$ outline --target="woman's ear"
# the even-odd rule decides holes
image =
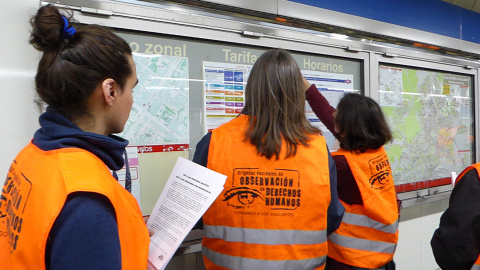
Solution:
[[[103,96],[106,104],[110,106],[113,105],[113,101],[115,100],[117,96],[117,92],[116,91],[117,85],[114,79],[110,78],[108,78],[104,80],[101,85]]]

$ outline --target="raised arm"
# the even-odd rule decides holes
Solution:
[[[340,138],[339,134],[335,132],[334,127],[334,118],[333,113],[335,112],[335,108],[333,108],[322,94],[318,90],[314,84],[309,83],[304,78],[304,89],[306,89],[306,99],[312,108],[313,111],[320,120],[335,137],[339,140]]]

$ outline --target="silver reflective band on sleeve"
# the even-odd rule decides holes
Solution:
[[[375,229],[384,232],[388,233],[392,233],[392,234],[396,232],[398,228],[398,220],[396,220],[393,224],[387,225],[369,218],[368,216],[356,214],[345,212],[343,217],[342,220],[343,223],[354,225],[367,227]]]
[[[259,229],[238,228],[234,227],[204,225],[205,237],[210,238],[216,238],[231,242],[241,242],[251,244],[279,245],[284,244],[292,245],[297,244],[319,244],[327,242],[327,234],[326,230],[316,231],[294,230],[281,230]]]
[[[480,265],[478,265],[474,264],[470,269],[471,270],[480,270]]]
[[[342,247],[360,250],[367,251],[392,254],[394,253],[396,248],[396,244],[387,242],[369,240],[351,237],[340,235],[336,233],[333,233],[328,236],[328,238],[330,241]]]
[[[273,269],[277,270],[308,269],[314,269],[320,267],[325,264],[327,256],[323,256],[315,258],[300,260],[267,260],[253,259],[241,257],[222,254],[209,249],[205,247],[202,247],[202,254],[206,257],[216,265],[230,269],[241,270],[252,270]]]

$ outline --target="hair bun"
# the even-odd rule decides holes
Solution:
[[[30,42],[37,50],[44,51],[49,47],[54,48],[60,46],[64,41],[65,36],[63,30],[64,30],[65,22],[66,21],[70,25],[67,18],[65,21],[64,22],[64,18],[56,6],[47,5],[40,8],[37,13],[31,18],[30,22],[32,26],[32,31],[30,37]]]

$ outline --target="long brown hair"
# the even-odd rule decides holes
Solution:
[[[371,98],[358,94],[348,93],[340,101],[337,107],[337,114],[334,121],[337,128],[342,137],[340,143],[340,147],[346,150],[360,152],[364,152],[369,149],[377,149],[393,139],[391,133],[382,111],[379,105]]]
[[[258,154],[269,159],[274,155],[279,160],[283,140],[286,144],[286,151],[285,158],[295,156],[299,145],[308,146],[312,134],[321,134],[321,131],[311,125],[305,116],[305,92],[303,88],[302,74],[295,60],[285,49],[271,49],[260,56],[255,63],[250,73],[246,86],[245,94],[246,100],[243,113],[250,116],[249,124],[245,132],[245,140],[255,146]]]
[[[30,21],[32,28],[30,43],[43,54],[38,66],[35,82],[37,93],[41,100],[53,108],[60,110],[66,117],[72,119],[87,114],[86,101],[97,85],[107,78],[113,78],[123,90],[127,78],[132,72],[127,57],[132,54],[130,47],[124,40],[116,35],[108,28],[96,25],[89,25],[78,27],[75,32],[66,33],[65,28],[74,29],[68,16],[63,16],[55,6],[47,5],[40,8]]]

